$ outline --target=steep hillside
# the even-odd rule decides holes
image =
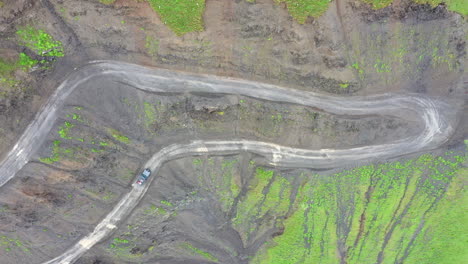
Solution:
[[[155,179],[143,199],[116,228],[111,235],[86,252],[76,263],[249,263],[254,264],[315,263],[462,263],[466,257],[466,200],[465,185],[468,175],[466,159],[467,115],[465,99],[468,89],[465,78],[468,5],[462,0],[333,0],[14,0],[0,0],[0,161],[13,148],[23,132],[63,80],[89,63],[100,60],[113,60],[195,74],[210,74],[262,82],[319,94],[346,97],[393,93],[402,96],[412,93],[449,104],[452,112],[445,124],[452,134],[436,149],[381,159],[375,157],[349,165],[337,164],[324,168],[305,169],[274,166],[274,162],[247,151],[226,155],[209,154],[170,160],[151,176]],[[248,140],[266,142],[297,148],[328,151],[385,144],[389,147],[428,128],[423,121],[433,117],[423,112],[399,116],[334,114],[318,107],[256,99],[248,95],[213,93],[148,91],[129,81],[104,75],[97,77],[80,76],[84,82],[62,101],[44,141],[35,141],[38,150],[12,180],[0,188],[0,263],[42,263],[60,255],[89,233],[132,188],[135,178],[151,156],[170,144],[202,140]],[[404,113],[405,105],[394,104]]]

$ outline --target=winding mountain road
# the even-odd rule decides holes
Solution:
[[[56,90],[0,165],[0,187],[9,181],[30,159],[47,137],[57,117],[57,111],[61,109],[67,97],[84,83],[103,76],[112,81],[124,83],[133,88],[155,93],[184,93],[191,92],[211,94],[225,94],[242,95],[263,100],[312,106],[333,114],[360,116],[373,115],[390,116],[416,122],[423,122],[423,128],[419,134],[398,140],[392,143],[345,149],[328,149],[312,150],[293,148],[264,142],[240,140],[224,141],[194,141],[188,144],[178,144],[170,145],[160,150],[146,163],[145,167],[151,168],[154,175],[165,162],[185,156],[209,154],[230,154],[248,151],[262,156],[277,166],[309,168],[325,168],[348,165],[360,161],[371,161],[377,159],[388,158],[435,148],[446,142],[453,133],[457,118],[456,113],[451,106],[444,102],[413,94],[389,94],[365,97],[339,97],[322,95],[309,92],[294,90],[266,84],[206,75],[193,75],[157,69],[151,69],[131,64],[109,61],[97,61],[89,64],[72,73]],[[76,244],[61,255],[45,263],[71,263],[75,261],[90,248],[107,237],[141,200],[155,177],[150,177],[149,181],[143,186],[134,185],[106,217],[95,227],[94,231],[80,240]]]

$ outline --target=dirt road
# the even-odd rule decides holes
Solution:
[[[108,61],[100,61],[91,63],[73,72],[58,88],[23,134],[20,139],[0,165],[0,187],[9,181],[29,160],[32,155],[39,147],[49,133],[62,106],[65,98],[86,82],[92,82],[94,78],[106,76],[106,80],[123,83],[140,90],[157,93],[197,93],[242,95],[269,101],[291,103],[316,107],[327,112],[340,115],[361,116],[375,115],[390,116],[411,121],[424,123],[424,129],[417,136],[409,136],[389,144],[375,145],[346,149],[331,149],[311,150],[291,148],[263,142],[238,140],[228,141],[196,141],[184,145],[176,144],[167,146],[153,156],[145,165],[157,174],[157,170],[167,161],[185,156],[207,154],[230,154],[245,151],[252,152],[263,156],[275,166],[296,167],[327,168],[360,162],[397,156],[438,147],[452,135],[456,114],[447,103],[411,94],[405,95],[394,95],[388,94],[366,97],[337,97],[299,91],[253,82],[209,76],[192,75],[162,70],[156,70],[130,64]],[[142,198],[155,177],[153,177],[142,187],[134,185],[132,189],[96,227],[92,233],[82,239],[74,246],[58,257],[45,263],[72,263],[91,247],[109,235]]]

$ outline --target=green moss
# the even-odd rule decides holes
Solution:
[[[240,192],[240,187],[236,175],[238,175],[237,170],[239,168],[235,165],[239,162],[236,160],[226,160],[222,161],[219,159],[215,159],[211,158],[207,160],[198,158],[192,159],[192,163],[198,177],[197,178],[199,186],[206,191],[212,193],[218,200],[223,212],[227,213],[232,207],[235,197],[237,197]],[[206,171],[202,169],[206,167]]]
[[[344,89],[348,88],[350,84],[348,83],[340,83],[339,86]]]
[[[412,0],[416,3],[421,4],[429,4],[433,7],[435,7],[440,4],[444,2],[447,6],[447,9],[461,14],[467,17],[468,13],[468,5],[467,5],[465,0],[447,0],[443,1],[439,0]],[[362,0],[363,2],[368,3],[372,5],[373,9],[380,9],[388,6],[394,2],[394,0]]]
[[[309,16],[316,18],[322,15],[328,8],[330,0],[275,0],[276,3],[286,3],[288,11],[295,20],[300,24],[304,24],[306,20]]]
[[[63,57],[64,55],[63,47],[61,42],[54,40],[52,36],[46,33],[45,31],[29,26],[17,31],[16,33],[20,40],[20,44],[25,46],[36,52],[39,56],[58,57]]]
[[[13,249],[17,249],[23,252],[27,252],[26,253],[30,251],[24,244],[21,240],[17,239],[4,235],[0,235],[0,250],[2,249],[7,252],[12,250]]]
[[[211,254],[200,249],[195,247],[189,243],[184,243],[182,246],[187,249],[191,251],[191,253],[194,253],[200,256],[204,257],[204,258],[214,262],[218,262],[218,259]]]
[[[383,263],[461,263],[467,256],[465,249],[467,245],[466,239],[467,231],[464,224],[468,220],[465,213],[467,200],[463,186],[468,176],[467,168],[459,169],[465,158],[448,153],[444,156],[423,155],[417,159],[404,162],[395,162],[374,166],[364,166],[326,177],[317,175],[309,177],[299,190],[293,206],[293,212],[283,223],[285,232],[263,246],[253,259],[251,263],[336,263],[344,260],[347,263],[376,263],[380,257]],[[270,187],[270,192],[278,193],[273,182]],[[282,207],[273,199],[276,203],[275,207]],[[251,200],[251,204],[259,203]]]
[[[172,207],[174,205],[168,201],[164,200],[161,200],[160,203],[169,207]]]
[[[29,69],[38,63],[38,61],[31,58],[27,55],[24,53],[20,53],[19,58],[19,64],[23,70],[27,71]]]
[[[458,170],[445,195],[434,210],[426,217],[427,221],[425,225],[417,239],[410,255],[406,261],[408,263],[464,263],[468,257],[468,253],[466,250],[468,243],[466,239],[468,232],[466,226],[468,219],[467,210],[468,212],[468,196],[464,187],[468,178],[468,168]]]
[[[149,215],[153,215],[153,216],[158,214],[163,215],[167,214],[167,212],[164,208],[160,207],[158,207],[155,205],[151,205],[149,208],[144,210],[143,213]]]
[[[110,132],[113,138],[123,143],[128,144],[130,143],[130,139],[122,134],[122,133],[114,129],[109,129]]]
[[[18,68],[17,66],[17,62],[16,60],[12,61],[7,60],[3,58],[0,58],[0,76],[8,77]]]
[[[80,115],[75,113],[71,114],[73,115],[67,115],[67,117],[71,117],[72,119],[80,122],[84,122],[84,121]]]
[[[379,73],[387,72],[391,72],[391,66],[383,62],[379,59],[376,59],[374,66],[374,69]]]
[[[149,55],[153,57],[157,55],[158,54],[159,46],[159,42],[155,37],[148,35],[147,35],[145,39],[145,47]]]
[[[447,4],[447,9],[451,11],[456,12],[466,17],[467,15],[468,17],[468,5],[465,0],[445,0],[447,1],[443,1]],[[435,4],[433,4],[431,5],[435,6]]]
[[[380,9],[388,6],[394,1],[392,0],[361,0],[364,2],[372,5],[373,9]]]
[[[47,164],[52,164],[52,163],[60,161],[60,158],[61,160],[63,154],[69,154],[71,151],[71,149],[64,149],[60,147],[61,143],[58,139],[53,142],[52,153],[50,157],[43,158],[39,158],[39,162],[40,161]]]
[[[107,5],[113,4],[116,0],[99,0],[100,3]]]
[[[72,139],[71,135],[70,137],[69,135],[70,129],[74,127],[75,125],[67,121],[63,123],[65,124],[61,126],[60,125],[58,132],[61,138],[66,139]]]
[[[354,62],[351,66],[351,68],[355,69],[361,78],[362,75],[363,77],[364,71],[361,67],[357,61],[355,64]]]
[[[144,102],[143,106],[144,105],[145,121],[146,126],[148,126],[148,127],[155,122],[156,122],[156,113],[155,109],[153,105],[147,102]]]
[[[246,242],[253,238],[258,231],[271,228],[276,224],[273,217],[283,217],[288,211],[290,204],[291,187],[288,181],[280,175],[274,175],[274,171],[259,167],[256,169],[255,174],[249,185],[247,192],[240,200],[237,205],[237,212],[235,217],[232,222],[235,229],[238,230],[244,242]],[[265,220],[261,222],[256,220],[265,217],[270,220]]]
[[[445,3],[447,7],[447,9],[451,11],[456,12],[464,16],[468,16],[468,5],[465,0],[447,0],[443,1],[439,0],[412,0],[415,2],[419,4],[428,4],[432,6],[433,8],[439,5],[440,4]]]
[[[202,17],[205,7],[205,0],[175,0],[171,1],[161,0],[148,0],[151,6],[161,18],[162,21],[175,32],[175,34],[179,36],[189,32],[201,31],[204,29],[203,24]]]

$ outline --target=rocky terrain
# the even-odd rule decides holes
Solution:
[[[466,18],[444,5],[417,4],[411,1],[395,1],[388,7],[377,9],[362,1],[334,0],[319,17],[307,17],[301,24],[284,1],[258,0],[253,2],[241,0],[206,1],[202,16],[202,31],[177,34],[148,1],[128,0],[107,1],[89,0],[2,0],[0,6],[0,157],[5,157],[40,108],[69,73],[91,61],[109,59],[174,70],[254,80],[307,91],[343,96],[363,96],[385,93],[417,93],[450,102],[457,113],[453,136],[442,147],[428,152],[396,157],[374,163],[324,169],[298,169],[274,167],[262,158],[247,152],[229,156],[207,155],[177,159],[164,164],[143,200],[106,240],[92,248],[76,263],[455,263],[466,256],[460,234],[466,233],[463,200],[467,173],[465,157],[466,118],[464,70],[466,59]],[[67,97],[52,130],[28,164],[0,190],[0,263],[41,263],[59,255],[91,231],[127,192],[149,157],[170,143],[212,139],[248,139],[307,149],[341,149],[394,142],[422,131],[424,124],[391,117],[335,115],[314,107],[265,101],[239,95],[177,94],[152,93],[104,78],[99,84],[84,85]]]

